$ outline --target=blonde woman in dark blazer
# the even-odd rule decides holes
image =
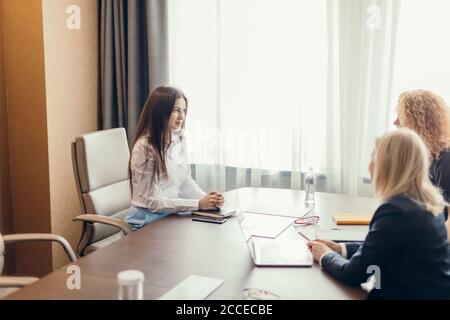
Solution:
[[[340,244],[330,241],[310,241],[309,246],[315,260],[319,262],[323,270],[342,282],[357,286],[366,281],[370,274],[366,273],[373,268],[379,268],[379,288],[375,287],[370,293],[369,298],[394,299],[450,299],[450,251],[443,212],[447,205],[439,191],[431,182],[428,175],[429,159],[427,148],[418,135],[410,129],[399,129],[386,134],[377,140],[369,168],[374,186],[375,193],[381,204],[375,212],[370,225],[369,232],[363,244],[354,243]]]

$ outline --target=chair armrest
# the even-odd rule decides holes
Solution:
[[[4,235],[3,238],[5,244],[18,242],[33,241],[54,241],[60,243],[63,248],[71,261],[73,262],[77,260],[77,257],[67,240],[61,236],[52,234],[46,234],[31,233],[27,234],[16,234]]]
[[[117,219],[106,216],[95,214],[81,214],[83,215],[79,215],[72,220],[75,221],[79,221],[91,223],[99,223],[117,227],[118,228],[126,235],[127,235],[132,232],[132,230],[128,223],[122,220]]]
[[[0,276],[0,288],[19,287],[23,287],[28,285],[40,279],[33,277],[26,277],[6,276]]]

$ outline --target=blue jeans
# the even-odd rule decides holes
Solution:
[[[133,205],[132,204],[128,210],[128,213],[124,220],[129,223],[133,230],[134,231],[141,228],[146,225],[150,224],[167,216],[170,213],[158,212],[150,212],[147,208],[139,207]]]

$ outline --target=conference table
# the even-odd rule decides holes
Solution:
[[[266,290],[276,294],[282,299],[331,299],[335,300],[352,299],[365,299],[367,295],[362,289],[341,284],[322,271],[317,262],[311,267],[255,267],[239,226],[237,217],[231,217],[224,225],[191,221],[191,217],[171,215],[128,235],[108,246],[81,258],[77,261],[56,270],[32,284],[9,295],[5,299],[79,299],[84,300],[117,299],[118,295],[117,274],[124,270],[140,270],[145,274],[144,299],[157,299],[189,276],[196,275],[225,280],[207,299],[243,299],[243,288],[256,288]],[[377,200],[370,198],[315,192],[316,201],[310,215],[319,215],[319,228],[330,228],[336,226],[331,216],[333,212],[348,213],[373,212],[377,206]],[[298,208],[300,213],[304,206],[305,192],[297,190],[258,188],[243,188],[223,193],[228,206],[237,201],[242,208],[255,203],[267,204]],[[72,275],[66,271],[69,265],[76,265],[80,267],[81,289],[68,289],[67,280]]]

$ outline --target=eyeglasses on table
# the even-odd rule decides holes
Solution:
[[[297,225],[301,225],[305,226],[310,225],[314,225],[318,223],[320,218],[317,216],[314,215],[312,216],[303,217],[296,219],[294,223]]]

